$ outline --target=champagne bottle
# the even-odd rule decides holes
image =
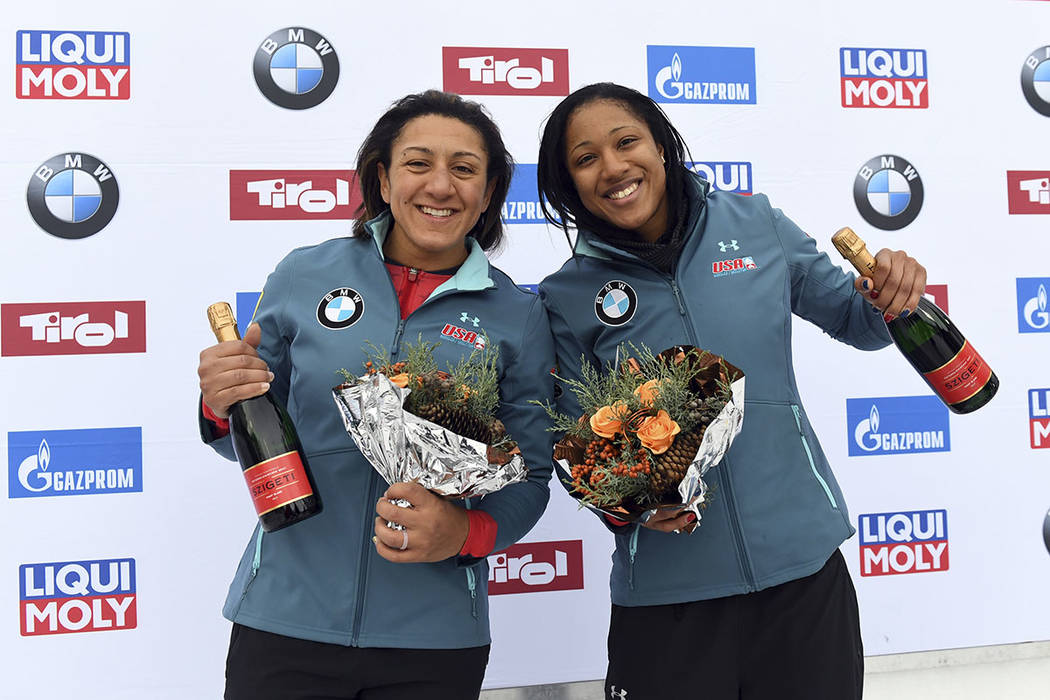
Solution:
[[[996,393],[999,383],[996,375],[942,310],[923,296],[917,307],[906,316],[899,316],[886,323],[892,339],[904,356],[952,412],[969,413],[985,405]],[[867,250],[864,242],[850,228],[842,228],[831,239],[838,250],[856,269],[860,275],[870,277],[876,269],[876,261]]]
[[[269,391],[262,395],[240,401],[229,408],[229,428],[234,450],[245,478],[263,530],[269,532],[281,529],[319,513],[323,508],[293,422],[280,401]],[[232,309],[225,301],[208,306],[208,318],[218,342],[240,339]]]

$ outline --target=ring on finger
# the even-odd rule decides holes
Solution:
[[[402,529],[403,540],[402,544],[399,548],[399,551],[405,551],[408,547],[408,538],[407,529]]]

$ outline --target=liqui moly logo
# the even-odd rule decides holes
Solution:
[[[726,191],[749,195],[753,193],[752,184],[752,165],[748,162],[692,162],[685,165],[705,179],[715,191]]]
[[[142,448],[141,427],[8,432],[9,498],[18,498],[135,492],[142,492]]]
[[[855,48],[840,48],[841,90],[842,106],[849,108],[928,108],[927,70],[926,51],[918,49]]]
[[[1031,446],[1033,449],[1050,448],[1050,387],[1040,389],[1030,389],[1028,400],[1029,409]]]
[[[47,30],[18,30],[16,34],[16,69],[15,94],[18,99],[128,99],[130,95],[130,35],[125,32],[90,32]]]
[[[31,636],[126,629],[137,627],[135,560],[130,558],[27,564],[19,566],[20,612],[21,636]]]
[[[146,352],[146,332],[145,301],[123,301],[119,302],[72,302],[16,304],[0,304],[0,356],[14,356],[125,353]]]
[[[942,571],[949,570],[947,518],[946,509],[868,514],[859,516],[858,529],[860,536],[860,564],[862,576],[875,576]]]
[[[1018,328],[1020,333],[1043,333],[1050,332],[1050,310],[1048,310],[1048,295],[1047,291],[1050,286],[1050,278],[1016,278],[1018,318]]]
[[[444,90],[465,95],[525,95],[566,96],[569,90],[568,49],[453,47],[442,47]]]
[[[892,397],[847,399],[847,421],[849,433],[848,454],[852,456],[861,456],[950,451],[950,439],[948,409],[937,396],[911,396],[907,397]]]
[[[230,220],[267,220],[352,219],[361,201],[354,170],[230,170]]]
[[[751,256],[747,256],[737,258],[715,261],[712,264],[712,273],[714,277],[722,277],[728,275],[736,274],[753,270],[758,269],[758,265]],[[737,245],[734,240],[733,245]]]
[[[1050,214],[1050,171],[1007,171],[1008,204],[1009,214]]]
[[[488,593],[492,595],[584,589],[582,540],[520,543],[500,552],[488,556],[489,574]]]

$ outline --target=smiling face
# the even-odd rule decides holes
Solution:
[[[615,101],[600,100],[581,105],[569,118],[566,131],[566,165],[582,203],[591,214],[622,229],[633,231],[646,240],[655,241],[667,230],[668,202],[662,146],[657,145],[646,123]]]
[[[488,159],[481,136],[474,128],[456,119],[437,115],[424,115],[407,122],[391,146],[389,170],[379,163],[378,172],[382,198],[390,207],[394,222],[384,246],[385,255],[403,264],[425,270],[440,270],[457,266],[465,260],[468,252],[463,241],[488,206],[495,183],[487,180]]]

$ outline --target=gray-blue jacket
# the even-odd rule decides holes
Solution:
[[[394,564],[378,556],[372,542],[376,503],[387,487],[344,429],[330,389],[341,382],[339,368],[363,374],[366,341],[389,348],[395,360],[402,356],[405,342],[442,341],[434,353],[440,368],[473,350],[472,345],[441,334],[447,324],[487,334],[489,346],[499,346],[501,406],[497,415],[520,446],[529,471],[527,480],[466,504],[492,514],[498,526],[495,550],[505,548],[526,534],[542,514],[548,499],[552,440],[544,410],[527,402],[552,397],[554,353],[547,315],[538,297],[517,287],[510,278],[491,265],[473,238],[469,255],[457,272],[402,322],[398,300],[380,251],[390,222],[388,214],[369,222],[371,239],[340,238],[290,252],[268,278],[254,319],[263,329],[259,353],[276,377],[270,386],[286,404],[297,429],[323,503],[323,513],[279,531],[265,534],[257,527],[239,563],[222,613],[230,620],[255,628],[301,639],[363,647],[460,648],[489,644],[486,560],[454,558],[435,563]],[[327,293],[347,287],[359,293],[363,312],[354,324],[340,329],[327,328],[318,318]],[[209,423],[202,419],[202,435],[220,454],[234,460],[230,437],[215,438]]]
[[[549,311],[561,375],[578,379],[581,355],[600,367],[615,360],[617,346],[628,341],[659,351],[677,344],[690,344],[714,352],[741,368],[746,376],[744,428],[722,461],[704,477],[715,492],[698,528],[692,535],[667,534],[633,526],[618,531],[611,575],[612,601],[623,606],[657,605],[714,598],[758,590],[814,573],[853,531],[838,485],[801,405],[792,365],[791,326],[793,313],[813,323],[835,338],[867,351],[884,347],[891,341],[881,316],[853,289],[853,279],[816,249],[815,242],[761,196],[709,193],[706,181],[690,176],[685,244],[671,277],[586,231],[580,231],[572,258],[540,284],[540,295]],[[575,415],[580,412],[574,396],[567,390],[559,400],[561,411]]]

